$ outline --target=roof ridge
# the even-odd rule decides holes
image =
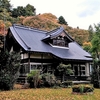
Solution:
[[[22,28],[27,29],[34,31],[43,32],[47,33],[47,31],[36,28],[31,27],[22,25],[20,24],[13,24],[14,27]]]
[[[55,31],[56,33],[56,30],[60,29],[62,26],[59,27],[54,29],[48,32],[47,31],[47,35],[53,34],[51,33]]]
[[[64,32],[64,28],[63,27],[59,27],[58,30],[51,34],[50,33],[50,38],[54,38],[54,37],[59,35],[59,33],[60,35],[63,30]]]
[[[61,26],[51,31],[47,32],[46,38],[45,36],[42,40],[44,40],[48,38],[52,38],[50,39],[54,38],[54,37],[59,35],[59,33],[60,35],[63,30],[64,32],[64,28]]]

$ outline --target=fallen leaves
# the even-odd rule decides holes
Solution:
[[[99,93],[100,95],[100,89],[95,89],[94,93],[92,95],[90,94],[84,95],[80,95],[72,94],[72,89],[70,88],[63,88],[55,89],[45,88],[42,88],[38,89],[21,89],[9,91],[0,91],[0,100],[99,100],[100,97]]]

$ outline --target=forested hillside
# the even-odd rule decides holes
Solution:
[[[79,27],[75,28],[72,27],[68,25],[67,20],[66,22],[63,16],[59,16],[59,18],[58,18],[54,15],[51,13],[45,12],[47,13],[41,14],[36,15],[36,8],[33,6],[29,4],[26,5],[26,7],[20,6],[19,6],[16,8],[12,8],[12,7],[9,1],[7,0],[0,0],[0,5],[1,3],[0,10],[0,34],[4,34],[3,35],[7,33],[7,29],[13,24],[19,24],[32,27],[34,28],[38,28],[40,29],[49,31],[56,28],[60,26],[63,26],[66,32],[70,35],[81,45],[85,42],[89,41],[88,40],[89,33],[88,30],[79,29]]]

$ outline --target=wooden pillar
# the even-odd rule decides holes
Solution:
[[[43,54],[42,52],[41,56],[42,62],[43,60]],[[43,69],[43,61],[41,64],[41,65]]]
[[[28,54],[28,61],[29,73],[30,71],[30,52],[31,48],[29,46],[28,51],[29,49]]]
[[[79,82],[81,79],[81,65],[79,64],[78,68],[79,66]]]
[[[30,46],[28,49],[28,69],[30,73],[30,48],[31,50]],[[29,83],[27,81],[27,76],[26,74],[25,83],[25,84]]]
[[[43,74],[43,61],[42,63],[43,59],[43,52],[41,55],[41,61],[42,59],[41,64],[41,71]]]

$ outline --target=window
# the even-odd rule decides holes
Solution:
[[[72,67],[73,71],[73,75],[78,76],[79,74],[79,66],[77,64],[73,65],[73,69]]]
[[[31,65],[31,70],[32,70],[36,69],[36,65]]]
[[[53,45],[59,46],[68,47],[68,44],[66,40],[65,42],[65,38],[61,36],[54,38],[53,41]]]
[[[26,74],[30,72],[30,69],[28,64],[24,64],[25,68],[25,72]]]
[[[82,65],[76,64],[72,66],[73,74],[71,75],[80,76],[81,73],[81,76],[85,76],[86,74],[86,70],[85,65]]]
[[[84,76],[86,74],[85,69],[85,65],[81,65],[81,75]]]
[[[41,69],[41,65],[35,65],[31,64],[31,70],[40,69]]]
[[[75,74],[74,71],[75,73],[74,68],[74,66],[72,64],[71,68],[73,72],[71,75],[72,76],[76,75]]]
[[[21,67],[19,73],[20,71],[20,75],[25,75],[30,72],[30,69],[28,64],[25,64],[21,65]]]

